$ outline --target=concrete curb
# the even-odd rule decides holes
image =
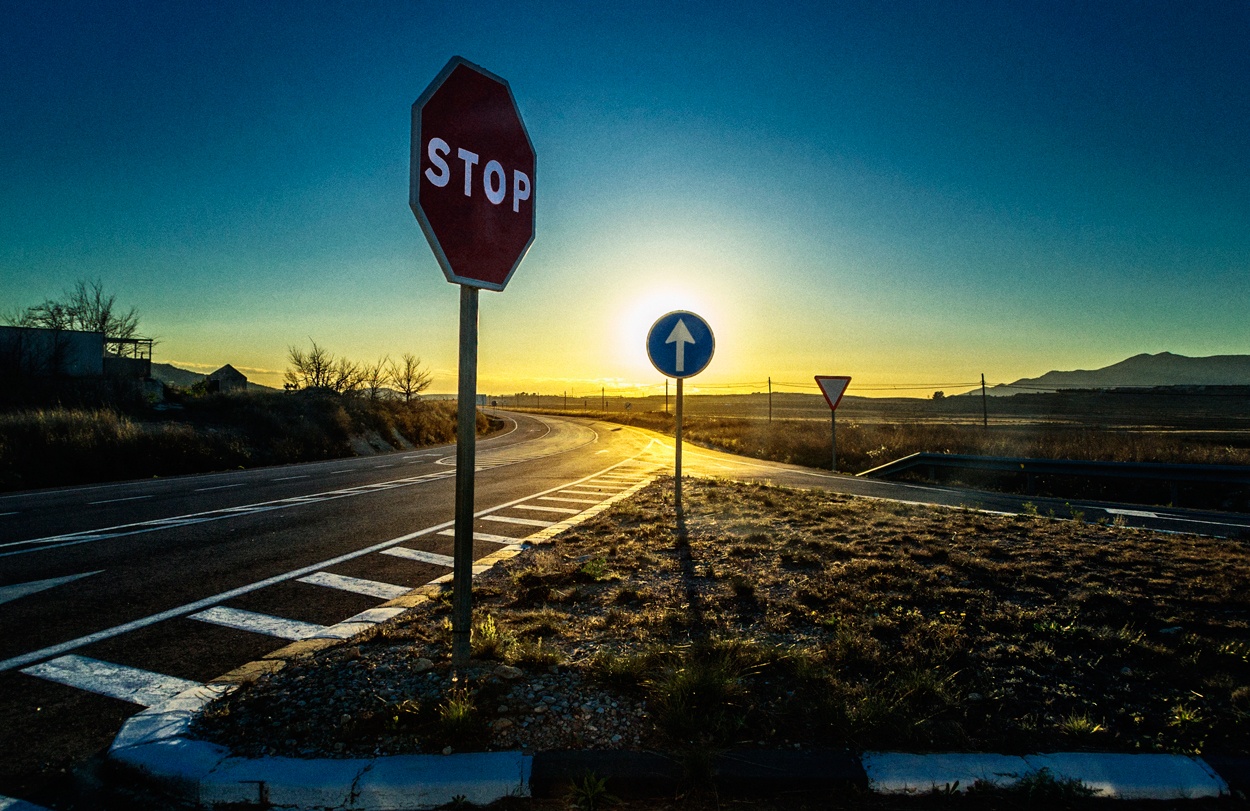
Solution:
[[[361,811],[397,811],[433,808],[462,800],[482,806],[506,797],[556,796],[589,773],[606,780],[613,794],[635,797],[671,796],[690,782],[679,760],[656,753],[605,751],[552,752],[529,755],[518,751],[439,755],[407,755],[360,759],[239,758],[221,746],[188,737],[189,725],[200,708],[233,686],[207,684],[130,718],[112,745],[108,758],[148,779],[175,797],[205,807],[228,803],[297,809],[351,809]],[[1057,780],[1079,780],[1099,797],[1130,800],[1180,800],[1229,796],[1229,782],[1201,758],[1165,754],[1059,753],[1013,756],[984,753],[919,754],[872,752],[859,756],[839,751],[780,751],[750,750],[721,754],[710,765],[710,775],[722,791],[759,795],[853,787],[891,795],[965,791],[977,784],[1009,788],[1023,778],[1046,769]],[[1244,778],[1250,759],[1226,760]]]

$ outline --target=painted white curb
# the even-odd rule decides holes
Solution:
[[[147,775],[176,795],[204,806],[232,803],[251,803],[288,808],[396,811],[433,808],[453,802],[458,797],[481,806],[509,796],[528,796],[532,757],[519,752],[503,752],[397,756],[366,759],[327,759],[307,760],[279,757],[252,759],[234,757],[222,746],[186,737],[193,715],[215,697],[229,691],[231,686],[209,685],[186,691],[170,701],[137,714],[125,723],[109,750],[109,758]]]
[[[47,808],[22,800],[0,795],[0,811],[50,811]]]
[[[1024,776],[1046,769],[1058,780],[1075,779],[1094,790],[1098,797],[1121,799],[1189,799],[1227,795],[1230,791],[1225,781],[1201,759],[1178,755],[1156,754],[1062,753],[1015,756],[991,754],[917,754],[870,752],[863,755],[862,762],[871,790],[881,793],[925,793],[931,791],[965,791],[980,781],[1007,788]]]

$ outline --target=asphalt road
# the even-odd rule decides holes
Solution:
[[[387,599],[450,572],[454,494],[454,445],[367,457],[214,474],[0,495],[0,797],[16,797],[59,808],[95,808],[108,800],[66,774],[86,772],[126,718],[143,708],[375,607]],[[654,474],[672,472],[673,440],[640,429],[580,420],[507,413],[509,429],[477,445],[475,556],[481,557],[572,515]],[[908,501],[1008,512],[1021,511],[1023,498],[945,488],[862,480],[794,466],[767,463],[685,445],[684,474],[726,477]],[[1128,525],[1220,535],[1250,534],[1250,516],[1073,503],[1090,520],[1118,517]],[[1033,498],[1038,511],[1070,516],[1068,504]]]

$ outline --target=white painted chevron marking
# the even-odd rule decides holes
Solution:
[[[553,501],[596,505],[602,502],[600,500],[592,499],[567,498],[547,496],[541,496],[536,500]]]
[[[394,556],[406,559],[450,568],[454,568],[454,559],[450,556],[419,550],[415,550],[404,547],[395,547],[383,551],[382,554]]]
[[[516,505],[511,509],[519,509],[571,515],[579,514],[582,510],[558,507],[554,507],[535,505],[522,505]]]
[[[99,573],[104,570],[95,571],[31,582],[0,587],[0,604],[75,581]]]
[[[512,544],[520,542],[525,539],[480,532],[473,532],[473,539],[477,541],[481,541],[505,544]],[[436,534],[444,536],[455,537],[455,529],[447,529]]]
[[[555,522],[545,521],[536,519],[516,518],[506,516],[490,515],[487,515],[478,517],[482,520],[523,525],[527,526],[546,527],[552,526]]]
[[[221,606],[216,606],[203,611],[188,615],[188,618],[239,630],[252,632],[294,641],[302,640],[316,635],[325,630],[325,626],[249,611]]]
[[[317,572],[310,575],[297,579],[301,582],[379,598],[388,600],[397,598],[411,590],[407,587],[371,580],[335,574],[327,572]]]
[[[146,707],[150,707],[168,700],[186,690],[198,687],[200,683],[136,668],[106,662],[74,654],[70,654],[23,669],[22,673]]]

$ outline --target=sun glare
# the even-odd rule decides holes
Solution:
[[[618,323],[617,347],[618,361],[628,370],[627,374],[637,376],[642,380],[663,379],[648,360],[645,343],[649,330],[658,319],[667,313],[678,310],[687,310],[704,317],[716,332],[723,310],[707,294],[673,285],[652,287],[638,296],[622,308]]]

